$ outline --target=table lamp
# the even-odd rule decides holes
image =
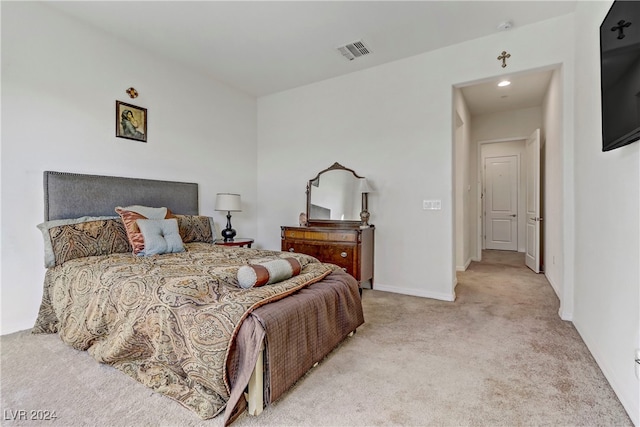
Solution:
[[[215,211],[227,211],[227,221],[226,228],[222,230],[221,234],[225,242],[232,241],[236,234],[236,232],[231,225],[231,212],[241,212],[241,197],[239,194],[227,193],[218,193],[216,196]]]

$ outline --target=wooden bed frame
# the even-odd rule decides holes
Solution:
[[[61,172],[44,171],[44,216],[46,221],[60,219],[78,218],[84,216],[117,216],[113,207],[133,205],[164,206],[176,214],[189,215],[198,215],[198,184],[146,179],[91,175]],[[260,415],[265,405],[264,384],[263,379],[265,374],[264,365],[267,351],[263,342],[248,385],[248,391],[245,395],[250,415]],[[354,328],[348,335],[353,335]]]

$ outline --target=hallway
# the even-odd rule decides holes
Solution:
[[[619,401],[572,323],[562,320],[558,314],[559,300],[544,274],[536,274],[525,266],[524,253],[492,250],[483,250],[481,262],[472,262],[466,272],[457,272],[456,303],[467,318],[467,329],[455,331],[460,339],[468,340],[467,344],[470,361],[489,378],[490,383],[495,381],[495,387],[483,390],[486,408],[501,409],[513,417],[504,424],[538,424],[548,422],[559,425],[632,425]],[[534,415],[536,406],[542,411],[536,418],[521,418],[522,414]],[[515,398],[521,402],[508,401]]]
[[[525,265],[525,254],[522,252],[511,251],[491,250],[482,250],[482,259],[481,264],[490,264],[507,265],[511,266],[520,267]]]
[[[458,284],[456,288],[456,302],[466,302],[467,298],[506,307],[517,306],[523,304],[544,307],[552,311],[556,317],[560,302],[544,274],[536,274],[525,266],[525,254],[521,252],[494,250],[482,250],[482,261],[471,263],[466,271],[457,273]],[[557,321],[562,322],[559,316]]]

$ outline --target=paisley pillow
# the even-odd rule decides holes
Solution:
[[[211,217],[195,215],[175,215],[178,221],[178,225],[181,238],[184,243],[198,242],[209,243],[213,243],[216,235],[215,230],[215,226]]]
[[[45,249],[45,267],[48,268],[60,265],[69,260],[83,257],[105,255],[116,253],[125,253],[132,250],[123,222],[117,217],[83,217],[74,219],[48,221],[37,226],[42,231]]]

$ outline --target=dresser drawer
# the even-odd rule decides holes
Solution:
[[[300,230],[292,230],[288,229],[284,231],[284,238],[289,239],[310,240],[328,242],[326,241],[345,242],[357,242],[358,236],[357,234],[352,232],[330,231]]]
[[[350,274],[354,275],[352,269],[354,265],[354,247],[341,247],[337,245],[323,249],[322,256],[324,262],[335,264],[341,267],[346,268]]]
[[[356,246],[352,245],[337,245],[339,244],[330,245],[314,244],[309,242],[293,241],[285,241],[282,248],[283,251],[293,252],[305,254],[315,257],[322,262],[335,264],[342,268],[350,274],[357,278],[357,273],[355,263],[355,258]]]

